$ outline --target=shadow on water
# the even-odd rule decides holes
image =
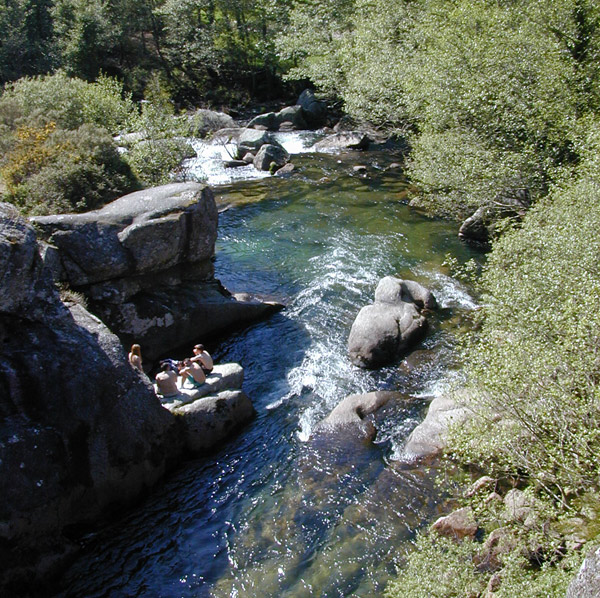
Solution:
[[[466,289],[449,275],[442,264],[447,252],[463,262],[475,254],[457,241],[455,226],[423,217],[398,201],[406,183],[385,169],[395,156],[381,153],[295,156],[298,173],[288,180],[275,177],[231,184],[215,191],[219,204],[232,206],[221,214],[215,264],[217,276],[229,290],[269,295],[287,304],[285,310],[211,346],[217,362],[240,362],[245,370],[244,390],[252,399],[258,415],[242,432],[208,458],[188,460],[139,506],[105,529],[85,539],[83,551],[63,578],[61,596],[90,598],[132,596],[201,598],[208,597],[380,597],[399,556],[418,528],[435,515],[441,500],[433,484],[434,471],[428,469],[402,470],[389,463],[423,415],[429,398],[442,390],[456,366],[454,354],[455,337],[476,305]],[[371,302],[378,280],[391,273],[417,280],[432,288],[441,306],[427,337],[402,363],[367,372],[351,366],[345,347],[352,322],[361,307]],[[319,422],[347,395],[375,390],[401,390],[405,399],[389,403],[377,416],[378,433],[375,442],[362,441],[351,434],[314,434]],[[351,167],[359,162],[367,164],[367,177],[359,176]]]

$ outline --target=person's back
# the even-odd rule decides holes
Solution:
[[[177,374],[171,370],[168,364],[163,364],[162,369],[155,377],[158,392],[165,397],[173,396],[180,393],[177,385]]]
[[[141,353],[141,348],[139,344],[133,344],[131,348],[130,352],[128,356],[129,362],[131,366],[140,371],[143,372],[142,360]]]

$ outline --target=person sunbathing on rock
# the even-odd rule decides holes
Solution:
[[[213,360],[210,354],[207,352],[202,344],[196,344],[193,349],[194,355],[190,360],[199,364],[206,375],[208,375],[212,372],[213,368]]]
[[[137,369],[143,373],[141,350],[140,344],[132,344],[128,358],[129,362],[133,368]]]
[[[186,382],[192,385],[192,387],[196,388],[200,386],[205,382],[206,378],[205,374],[200,364],[191,360],[189,357],[183,360],[183,366],[180,368],[179,373],[182,378],[181,388],[183,388]]]
[[[157,390],[163,397],[171,397],[179,394],[179,390],[177,384],[178,375],[173,371],[168,363],[162,363],[161,370],[155,377]]]

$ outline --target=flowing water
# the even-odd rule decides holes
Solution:
[[[226,149],[197,144],[203,159],[189,165],[209,179],[221,208],[215,268],[217,275],[229,290],[252,292],[283,301],[287,308],[274,316],[209,346],[218,362],[237,361],[245,367],[244,389],[254,402],[257,418],[212,456],[187,461],[138,507],[105,529],[85,539],[83,551],[63,578],[61,596],[94,598],[127,596],[170,597],[380,597],[408,541],[439,511],[441,500],[433,483],[435,471],[398,464],[407,435],[421,419],[429,399],[444,388],[455,375],[454,342],[476,304],[464,288],[446,272],[442,262],[448,252],[463,262],[473,254],[457,240],[455,225],[421,217],[400,201],[405,187],[399,171],[386,169],[397,157],[388,149],[364,153],[316,154],[309,151],[313,139],[290,134],[284,141],[294,153],[297,172],[290,179],[224,170],[207,156],[221,157]],[[377,371],[364,371],[350,365],[345,348],[350,327],[360,307],[371,302],[379,278],[392,274],[420,281],[433,290],[440,305],[426,339],[408,359]],[[345,395],[381,389],[403,392],[376,415],[377,436],[374,442],[319,431],[318,424]],[[368,166],[366,175],[353,171],[357,162]]]

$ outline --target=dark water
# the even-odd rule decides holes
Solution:
[[[456,239],[456,226],[423,218],[398,201],[404,188],[399,172],[383,170],[395,157],[385,152],[334,156],[305,154],[295,159],[300,172],[287,181],[276,177],[238,183],[215,191],[221,205],[232,204],[221,216],[216,263],[217,275],[230,290],[256,292],[284,301],[286,310],[211,347],[218,362],[237,361],[245,367],[244,389],[256,405],[257,418],[212,457],[188,461],[136,509],[85,541],[84,551],[63,578],[62,597],[304,597],[381,596],[407,541],[440,508],[431,470],[399,468],[395,463],[406,437],[423,415],[428,397],[440,391],[453,374],[453,342],[474,302],[441,265],[447,252],[463,261],[472,256]],[[441,306],[428,336],[412,359],[374,373],[351,367],[345,352],[349,329],[360,307],[370,302],[379,278],[391,274],[418,280],[432,288]],[[313,434],[316,424],[346,395],[380,389],[401,390],[404,397],[388,405],[377,416],[378,435],[374,443],[343,435]],[[369,164],[369,175],[363,178],[352,171],[357,161]]]

